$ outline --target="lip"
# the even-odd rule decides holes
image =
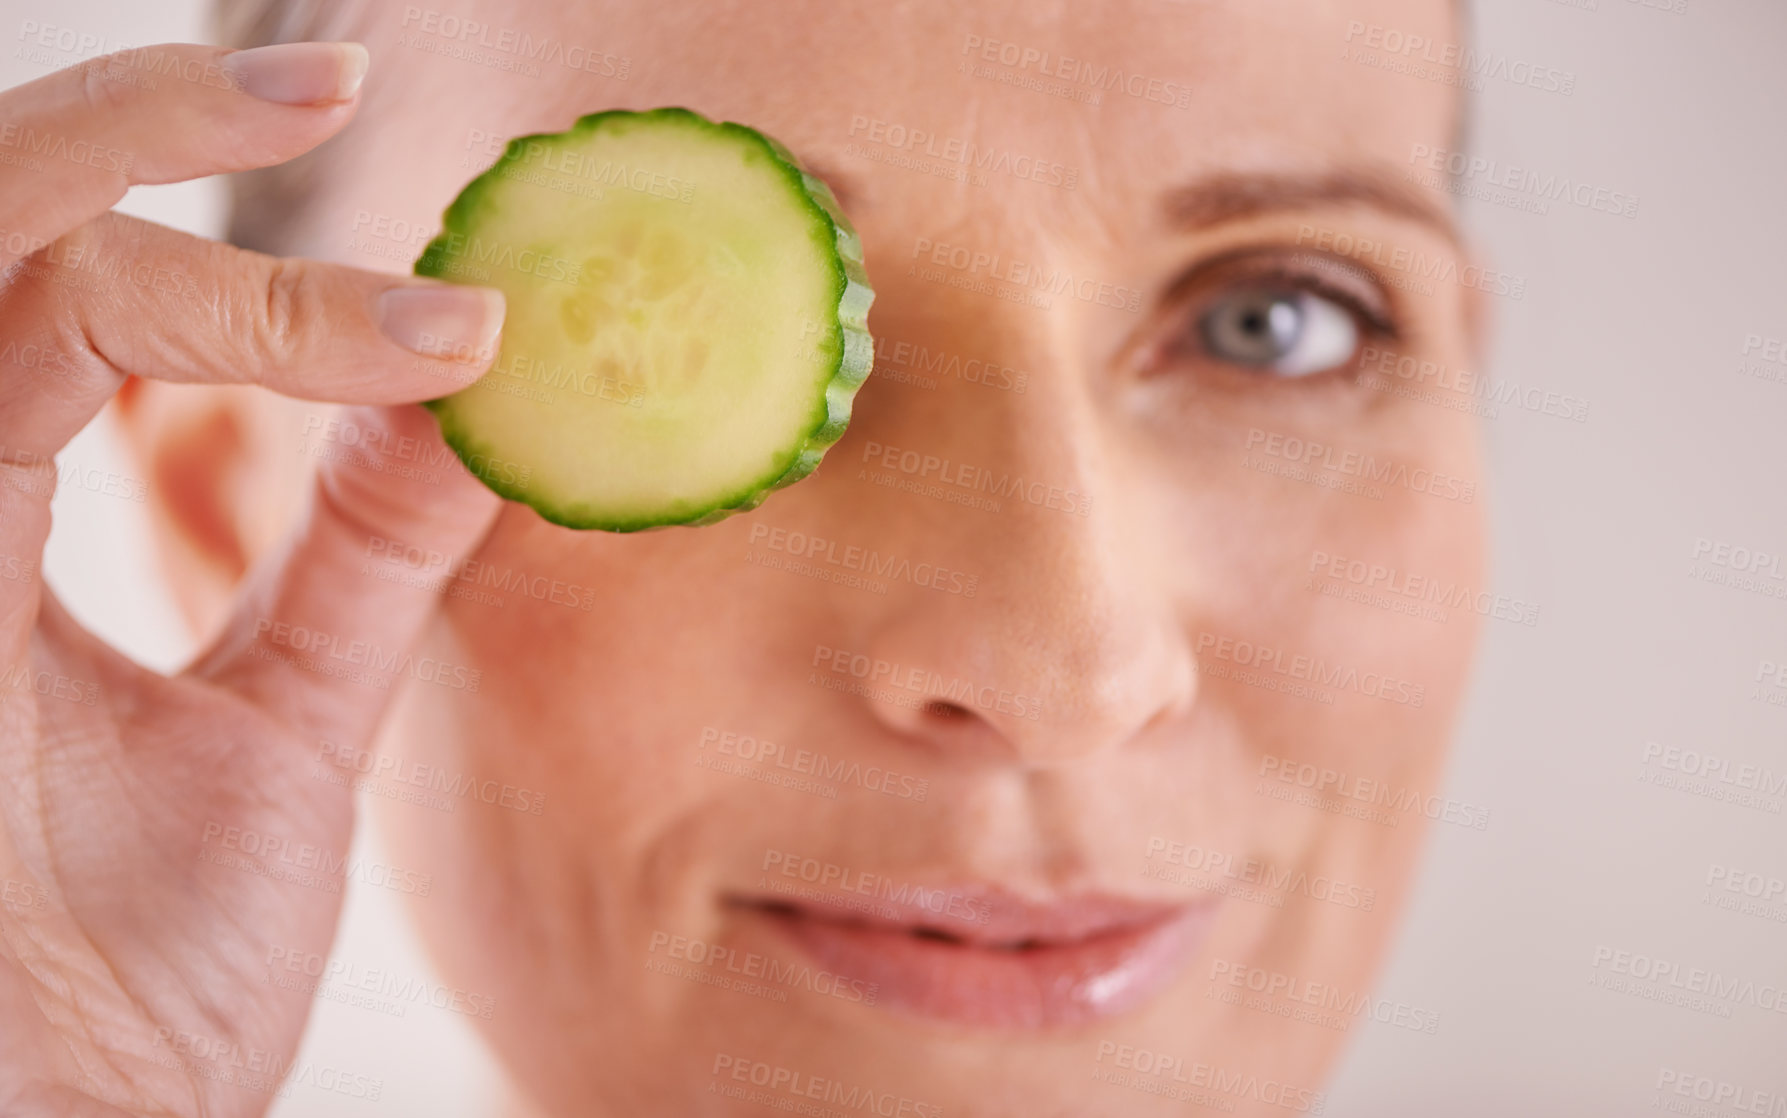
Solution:
[[[1070,1027],[1121,1015],[1164,990],[1204,940],[1217,908],[1215,899],[1191,904],[1168,904],[1090,893],[1047,902],[1030,902],[996,886],[966,885],[913,891],[947,898],[954,917],[922,902],[813,893],[796,898],[774,895],[731,898],[729,906],[771,929],[827,970],[877,987],[877,1004],[916,1015],[962,1024],[1015,1030]]]

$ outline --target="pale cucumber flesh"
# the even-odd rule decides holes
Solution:
[[[844,429],[854,391],[869,370],[868,289],[857,240],[824,185],[801,171],[781,146],[746,127],[710,122],[683,109],[587,116],[566,133],[521,138],[448,209],[443,231],[417,263],[418,273],[500,288],[509,305],[502,341],[490,372],[474,386],[432,403],[449,442],[488,485],[562,525],[623,530],[706,522],[757,505],[770,490],[805,476]]]

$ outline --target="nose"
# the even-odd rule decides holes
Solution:
[[[1118,748],[1188,710],[1195,691],[1195,673],[1190,656],[1170,625],[1139,608],[1139,603],[1098,584],[1109,572],[1087,562],[1088,556],[1058,555],[1029,567],[1023,579],[969,602],[934,602],[902,613],[876,634],[865,651],[870,674],[883,669],[889,686],[864,689],[875,718],[899,734],[955,758],[1019,764],[1034,769],[1059,767]]]
[[[864,685],[855,689],[876,719],[905,738],[957,758],[1042,768],[1066,765],[1122,746],[1189,709],[1196,690],[1195,659],[1149,538],[1149,521],[1122,500],[1121,465],[1112,461],[1088,378],[1043,372],[1054,345],[1036,338],[1033,325],[975,349],[1009,354],[1012,364],[1027,360],[1033,372],[1023,393],[956,383],[925,392],[929,406],[877,408],[856,466],[903,480],[922,474],[912,486],[868,485],[856,491],[870,507],[854,513],[894,549],[910,550],[914,541],[958,567],[955,594],[909,589],[860,636],[850,671]],[[973,478],[981,500],[962,500],[962,478]]]

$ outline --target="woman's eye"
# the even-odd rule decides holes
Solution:
[[[1238,365],[1268,370],[1280,376],[1293,377],[1313,374],[1349,364],[1358,348],[1360,329],[1354,314],[1329,298],[1304,290],[1255,289],[1239,291],[1219,299],[1200,317],[1199,328],[1205,348],[1216,359]]]

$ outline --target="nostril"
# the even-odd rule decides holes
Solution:
[[[942,700],[933,700],[926,703],[922,709],[926,715],[943,720],[958,720],[971,717],[971,712],[966,708],[956,703]]]

